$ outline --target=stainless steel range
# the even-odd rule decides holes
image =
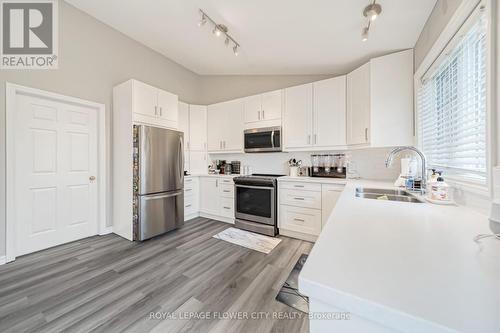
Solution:
[[[277,222],[277,178],[284,175],[253,174],[249,176],[234,177],[235,189],[235,226],[242,229],[267,235],[274,236],[278,233]]]

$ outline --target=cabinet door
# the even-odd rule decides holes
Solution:
[[[190,123],[190,149],[198,151],[205,151],[207,148],[207,107],[200,105],[189,105]]]
[[[139,81],[133,80],[133,112],[156,119],[158,113],[157,104],[157,88],[148,85]]]
[[[220,207],[219,203],[220,197],[218,194],[218,178],[212,177],[200,177],[200,211],[206,213],[210,214],[219,215]]]
[[[209,164],[207,160],[207,153],[204,151],[195,151],[191,150],[190,153],[190,172],[193,174],[207,174],[208,166]]]
[[[224,103],[224,116],[221,121],[222,129],[221,131],[223,136],[223,150],[228,151],[243,151],[243,141],[244,123],[243,121],[244,105],[243,99],[237,99]]]
[[[338,199],[344,188],[344,185],[335,185],[322,185],[322,226],[323,228],[326,224],[330,215],[334,208]]]
[[[274,120],[281,119],[282,109],[282,90],[274,91],[262,94],[262,100],[261,119],[266,120]]]
[[[189,150],[190,149],[190,145],[189,136],[190,138],[189,129],[189,105],[185,103],[181,102],[179,102],[178,107],[178,130],[183,132],[184,134],[185,149]]]
[[[168,92],[162,90],[158,90],[158,101],[159,115],[161,119],[169,122],[178,123],[178,96]]]
[[[248,123],[260,121],[262,118],[261,114],[262,106],[262,100],[261,95],[254,95],[256,96],[252,96],[244,98],[244,119],[245,123]]]
[[[347,75],[347,144],[351,145],[360,144],[365,144],[369,143],[370,111],[370,64],[367,63]]]
[[[311,146],[312,136],[312,84],[307,84],[285,89],[285,109],[283,122],[284,142],[284,148],[303,148]]]
[[[208,106],[207,111],[207,143],[208,151],[221,151],[222,149],[223,133],[228,123],[226,119],[224,119],[225,113],[224,103],[219,103]]]
[[[314,121],[313,142],[314,146],[328,148],[342,146],[346,146],[346,75],[313,83],[314,93],[314,113],[313,111]]]
[[[414,144],[413,137],[413,50],[411,49],[372,59],[370,63],[370,145],[373,147],[382,147],[405,146]]]

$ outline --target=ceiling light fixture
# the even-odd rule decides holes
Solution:
[[[371,23],[381,14],[382,10],[382,9],[381,5],[377,4],[376,5],[376,0],[374,0],[371,4],[365,7],[363,11],[363,15],[367,18],[368,18],[368,22],[366,26],[362,29],[361,38],[362,41],[365,42],[368,40]]]
[[[219,37],[223,35],[224,33],[225,39],[224,43],[227,47],[232,41],[233,45],[233,52],[235,56],[237,56],[239,52],[238,51],[240,47],[240,45],[234,38],[229,35],[227,26],[220,24],[217,23],[211,18],[203,11],[200,8],[199,11],[201,15],[201,19],[198,24],[200,27],[204,25],[208,21],[213,25],[213,29],[212,32],[215,36]]]
[[[373,21],[381,14],[382,10],[382,9],[381,5],[375,3],[375,0],[373,3],[365,7],[364,12],[363,10],[363,15]]]
[[[200,27],[206,24],[207,20],[205,14],[202,14],[202,16],[199,22],[198,21],[198,26]]]
[[[368,40],[369,33],[369,29],[368,27],[364,27],[362,31],[361,37],[362,35],[362,41],[365,42]]]

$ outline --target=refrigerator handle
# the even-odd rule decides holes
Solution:
[[[139,197],[145,200],[151,200],[167,198],[177,196],[182,194],[183,193],[182,189],[181,191],[177,191],[164,194],[143,195]]]
[[[179,155],[180,153],[179,160],[179,173],[180,171],[179,178],[179,179],[182,183],[184,172],[184,153],[183,142],[183,138],[184,137],[180,136],[179,145]]]

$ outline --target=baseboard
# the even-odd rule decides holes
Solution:
[[[216,215],[202,212],[200,212],[200,216],[203,217],[219,221],[227,223],[234,224],[234,218],[229,218]]]
[[[194,213],[188,215],[185,215],[184,220],[185,221],[186,221],[196,218],[200,216],[198,212]]]
[[[318,237],[313,235],[297,232],[280,228],[279,230],[279,234],[285,236],[298,239],[307,241],[312,242],[316,242],[316,241]]]
[[[6,256],[0,256],[0,265],[3,265],[7,263],[7,261]]]
[[[104,235],[109,234],[113,232],[113,227],[111,226],[107,226],[107,227],[103,229],[103,230],[99,232],[99,235],[102,235],[100,236]]]

